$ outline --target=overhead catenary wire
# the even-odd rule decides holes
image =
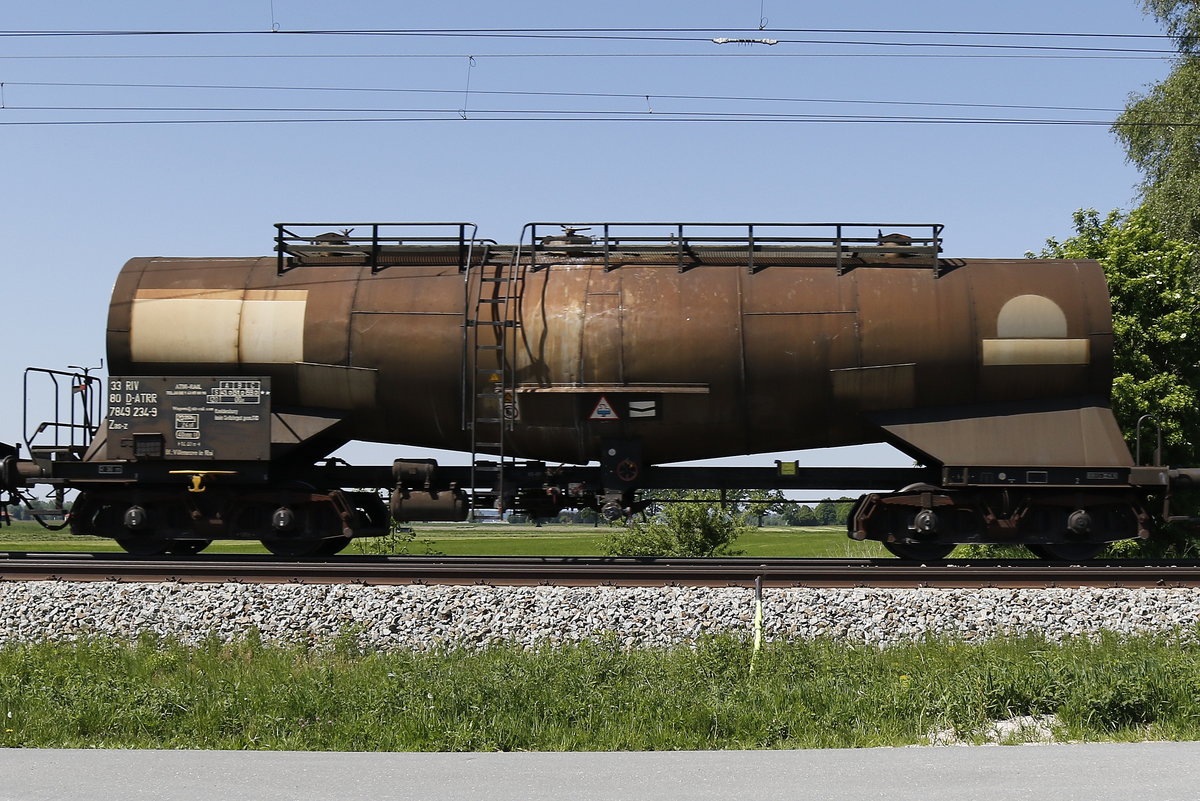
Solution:
[[[459,93],[463,102],[453,111],[459,119],[467,119],[467,106],[473,95],[494,97],[638,99],[645,102],[645,109],[494,108],[477,111],[485,121],[638,120],[652,114],[657,122],[732,121],[902,124],[1113,125],[1113,120],[1032,118],[1021,117],[792,113],[763,110],[749,111],[661,109],[655,113],[650,99],[716,103],[834,104],[1089,113],[1115,115],[1121,110],[1099,107],[905,100],[860,100],[848,98],[800,98],[631,92],[550,92],[473,89],[470,78],[476,58],[712,58],[779,57],[1049,58],[1162,59],[1175,51],[978,42],[790,40],[796,43],[828,45],[879,45],[885,47],[968,46],[1019,52],[956,53],[872,52],[838,53],[502,53],[475,55],[433,53],[178,54],[3,55],[0,59],[17,58],[100,59],[115,58],[447,58],[468,60],[465,87],[455,90],[391,87],[317,87],[9,81],[8,86],[97,88],[190,89],[217,91],[369,92],[428,94]],[[245,124],[279,122],[434,122],[450,109],[276,104],[75,104],[28,103],[5,107],[11,125],[218,124]],[[744,29],[676,28],[583,28],[465,29],[413,29],[278,31],[282,34],[511,37],[556,38],[631,38],[651,40],[713,41],[707,37],[678,36],[689,32],[737,32]],[[1089,33],[862,29],[774,29],[771,34],[793,33],[992,37],[1110,37],[1114,39],[1169,40],[1166,35]],[[339,115],[328,117],[169,119],[22,119],[15,112],[82,112],[252,114]],[[264,31],[0,31],[2,36],[181,36],[260,35]],[[1074,52],[1028,52],[1042,49]],[[660,33],[671,33],[669,37],[649,36]]]
[[[881,28],[803,28],[758,26],[754,28],[744,28],[721,26],[697,27],[529,27],[507,28],[455,28],[303,29],[278,31],[284,33],[323,34],[394,34],[435,35],[459,33],[490,34],[528,33],[535,34],[577,34],[692,33],[773,31],[778,33],[896,35],[944,35],[982,37],[1000,36],[1017,37],[1097,38],[1171,40],[1175,37],[1167,34],[1130,33],[1124,32],[1040,31],[949,29]],[[258,30],[73,30],[60,29],[56,30],[0,30],[2,36],[130,36],[161,35],[259,35],[266,32]]]
[[[700,95],[667,93],[507,90],[470,90],[468,71],[467,93],[477,95],[576,98],[691,100],[746,102],[800,103],[1006,109],[1015,110],[1085,111],[1107,113],[1119,113],[1120,109],[1108,107],[1065,106],[906,100],[876,100],[870,99],[717,95]],[[128,83],[110,82],[8,81],[8,86],[84,88],[182,89],[248,91],[431,94],[456,94],[462,90],[400,87],[243,85],[236,84]],[[274,110],[258,107],[243,107],[238,110]],[[152,110],[166,110],[166,107],[146,107]],[[363,109],[342,109],[350,112]],[[206,110],[189,108],[184,110]],[[308,109],[313,111],[330,109]]]
[[[712,42],[714,35],[761,30],[714,28],[692,29],[563,29],[341,29],[264,31],[246,30],[186,30],[0,31],[0,38],[87,37],[182,37],[309,36],[363,36],[431,38],[518,39],[569,41],[593,40],[697,43]],[[833,39],[777,38],[784,33],[801,32],[809,34],[845,33],[849,30],[815,29],[780,29],[775,38],[776,42],[788,44],[899,48],[922,47],[933,48],[998,49],[1028,51],[1175,54],[1174,48],[1142,48],[978,42],[908,41]],[[861,29],[857,33],[888,35],[924,35],[1015,36],[1075,38],[1076,34],[1047,32],[1020,33],[901,31]],[[1093,38],[1105,34],[1086,34]]]
[[[729,52],[657,53],[572,53],[568,52],[546,53],[474,53],[475,58],[500,59],[540,59],[544,58],[597,59],[711,59],[756,58],[796,59],[852,58],[992,60],[1000,59],[1059,60],[1170,61],[1173,55],[1124,55],[1118,54],[1096,55],[1072,54],[1001,53],[798,53],[762,51]],[[228,53],[201,54],[160,53],[156,54],[0,54],[0,60],[115,60],[228,59],[232,60],[275,59],[441,59],[462,60],[470,55],[465,53],[296,53],[289,54],[253,53],[232,54]]]
[[[293,113],[454,113],[467,120],[466,108],[375,108],[353,107],[252,107],[230,106],[116,106],[18,105],[8,104],[3,108],[10,111],[122,111],[149,112],[155,111]],[[836,119],[885,119],[891,121],[915,120],[987,122],[1074,122],[1069,120],[1036,119],[935,117],[923,116],[837,115],[809,113],[702,111],[677,110],[669,113],[679,116],[779,119],[795,118]],[[622,116],[652,114],[653,109],[568,109],[472,108],[471,113],[488,114],[581,114]],[[1098,120],[1089,122],[1106,122]]]
[[[478,95],[496,98],[521,97],[564,99],[608,99],[645,101],[645,107],[627,108],[526,108],[500,107],[471,109],[482,120],[565,121],[571,119],[630,121],[652,116],[662,122],[709,121],[765,121],[850,122],[908,124],[1113,125],[1114,119],[1063,119],[1047,117],[960,116],[857,114],[822,112],[789,112],[764,109],[746,111],[675,108],[660,108],[656,113],[650,98],[691,102],[798,104],[882,105],[922,108],[989,109],[1008,111],[1082,111],[1115,116],[1117,108],[1048,106],[907,100],[865,100],[845,98],[786,98],[759,96],[699,95],[509,90],[477,90]],[[140,114],[168,112],[201,112],[215,114],[330,114],[336,117],[234,119],[219,117],[206,120],[148,120],[141,118],[122,120],[4,120],[12,124],[105,124],[132,123],[163,124],[240,123],[286,121],[331,122],[360,122],[373,120],[401,122],[431,121],[452,113],[465,120],[470,87],[469,82],[462,103],[453,108],[286,105],[112,104],[90,104],[6,103],[6,112],[124,112]],[[299,87],[259,85],[103,83],[91,82],[8,82],[9,86],[121,89],[183,89],[230,91],[342,92],[432,95],[450,95],[457,90],[395,87]],[[373,117],[345,117],[351,114]]]
[[[511,111],[498,112],[493,116],[462,118],[456,110],[442,110],[436,116],[221,119],[192,119],[58,120],[0,120],[0,126],[76,126],[99,125],[209,125],[232,124],[319,123],[482,122],[573,122],[732,123],[839,124],[1001,125],[1018,126],[1050,125],[1055,126],[1200,128],[1200,122],[1121,122],[1101,120],[915,117],[911,118],[869,117],[794,117],[766,116],[755,118],[744,118],[725,115],[712,117],[640,112],[640,116],[617,117],[605,114],[600,116],[584,116],[595,112],[579,112],[579,116],[552,116],[571,112],[533,112],[545,116],[498,116],[515,113]]]

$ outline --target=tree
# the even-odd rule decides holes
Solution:
[[[661,504],[643,521],[630,520],[625,527],[615,528],[606,538],[603,546],[606,555],[688,557],[702,557],[737,554],[731,547],[740,535],[750,530],[746,522],[746,513],[728,505],[721,505],[718,493],[711,492],[665,493],[663,497],[667,502]]]
[[[1170,35],[1175,38],[1177,47],[1181,53],[1194,56],[1200,48],[1200,9],[1193,0],[1143,0],[1143,8],[1145,12],[1154,16],[1163,23]]]
[[[1195,125],[1200,116],[1200,10],[1194,0],[1143,0],[1143,10],[1157,18],[1174,38],[1180,55],[1168,77],[1145,92],[1132,94],[1124,112],[1117,119],[1112,130],[1125,148],[1128,160],[1143,174],[1139,189],[1145,210],[1163,232],[1175,238],[1195,242],[1200,241],[1200,128]]]
[[[1195,326],[1200,307],[1200,293],[1193,268],[1200,246],[1170,239],[1157,231],[1147,209],[1137,209],[1127,215],[1113,210],[1103,220],[1095,210],[1082,210],[1074,214],[1075,235],[1063,241],[1049,240],[1041,256],[1049,258],[1086,258],[1098,260],[1104,268],[1112,299],[1115,362],[1112,399],[1114,411],[1129,441],[1133,441],[1135,424],[1142,414],[1154,414],[1162,426],[1166,463],[1191,466],[1200,463],[1197,441],[1200,430],[1200,333]]]
[[[747,514],[757,519],[757,527],[762,528],[765,517],[770,513],[780,511],[787,505],[785,495],[779,490],[754,490],[745,494],[744,498]]]
[[[813,511],[819,525],[845,525],[854,503],[853,499],[843,497],[836,500],[826,499],[818,503]]]
[[[819,521],[812,507],[804,504],[790,504],[782,511],[782,516],[785,522],[791,526],[814,526],[819,525]]]
[[[814,509],[814,514],[819,525],[826,526],[836,524],[836,507],[831,501],[823,500],[816,505]]]

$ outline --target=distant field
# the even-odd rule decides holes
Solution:
[[[413,540],[402,545],[406,552],[412,554],[590,556],[601,555],[606,528],[583,524],[535,526],[500,524],[431,524],[414,526]],[[786,527],[769,527],[756,530],[737,541],[736,548],[749,557],[800,556],[807,557],[875,557],[888,555],[876,542],[857,543],[848,539],[841,527],[796,528]],[[73,536],[67,532],[50,532],[31,522],[16,522],[0,529],[0,550],[50,552],[93,551],[121,551],[114,542],[105,538]],[[204,553],[267,553],[257,542],[222,540],[211,545]],[[363,549],[374,551],[375,542],[363,540]],[[346,554],[358,552],[352,543]]]

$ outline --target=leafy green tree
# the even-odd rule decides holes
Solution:
[[[1149,412],[1161,422],[1164,439],[1164,462],[1177,465],[1200,465],[1200,448],[1196,447],[1200,425],[1200,328],[1196,325],[1200,307],[1200,291],[1193,268],[1200,246],[1172,240],[1157,231],[1147,210],[1138,209],[1126,215],[1114,210],[1103,218],[1093,209],[1074,213],[1075,235],[1061,242],[1050,239],[1041,255],[1048,258],[1086,258],[1099,260],[1105,271],[1112,299],[1115,361],[1112,399],[1114,411],[1131,443],[1138,417]]]
[[[1168,76],[1142,93],[1133,93],[1124,111],[1117,119],[1112,130],[1126,150],[1127,157],[1143,175],[1139,188],[1145,209],[1163,232],[1177,239],[1200,242],[1200,128],[1195,124],[1200,117],[1200,5],[1193,0],[1142,0],[1143,9],[1158,19],[1173,37],[1180,54]]]
[[[1200,8],[1194,0],[1143,0],[1142,5],[1145,12],[1154,16],[1163,23],[1170,35],[1175,38],[1177,47],[1182,54],[1193,55],[1200,51]]]
[[[660,504],[643,520],[630,520],[626,526],[614,528],[602,543],[606,555],[639,556],[700,557],[737,554],[732,548],[738,537],[752,528],[747,525],[747,514],[731,505],[721,505],[718,492],[664,493],[665,503]]]
[[[814,509],[814,514],[819,525],[832,525],[836,523],[836,507],[831,501],[823,500],[816,505]]]
[[[805,504],[788,504],[781,514],[786,524],[793,526],[812,526],[819,525],[818,519],[812,507]]]
[[[845,525],[854,502],[853,499],[843,497],[836,500],[826,499],[817,504],[813,511],[819,525]]]
[[[745,494],[745,508],[748,515],[755,518],[757,527],[762,528],[765,517],[769,514],[780,511],[788,504],[781,490],[754,490]]]

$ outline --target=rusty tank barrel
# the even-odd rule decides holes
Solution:
[[[506,399],[504,452],[509,456],[574,463],[600,459],[607,440],[637,441],[645,463],[888,441],[929,464],[1129,466],[1131,459],[1108,406],[1112,366],[1112,331],[1107,288],[1099,264],[1084,260],[950,260],[905,250],[904,238],[865,244],[786,242],[768,248],[751,237],[685,247],[683,228],[677,243],[638,246],[607,236],[534,239],[529,246],[476,246],[464,261],[462,247],[412,244],[345,246],[321,242],[283,257],[206,259],[138,258],[127,263],[115,284],[108,325],[108,354],[113,375],[269,375],[275,410],[331,414],[340,420],[337,437],[471,451],[471,425],[482,425],[475,396],[494,390]]]

